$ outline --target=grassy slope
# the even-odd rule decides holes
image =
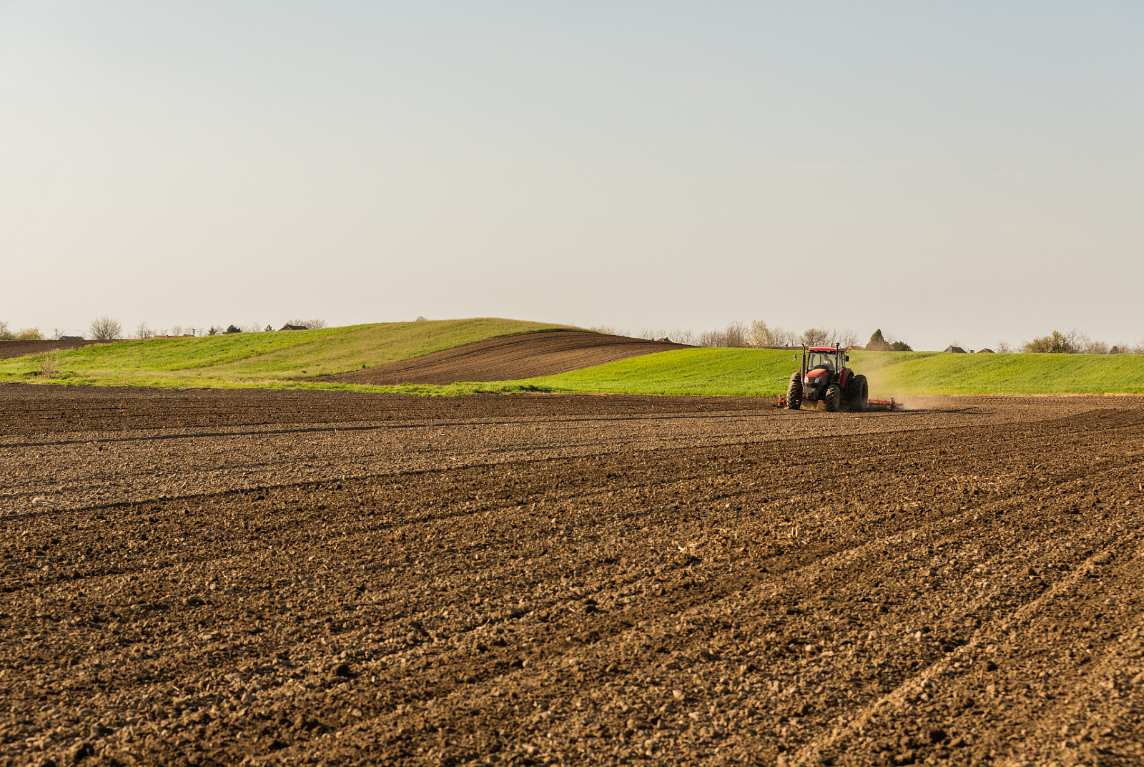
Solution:
[[[1046,393],[1144,393],[1144,355],[1107,356],[1030,354],[1010,355],[958,355],[935,352],[900,353],[886,352],[851,352],[851,367],[869,378],[872,397],[930,394],[1006,393],[1019,394]],[[790,373],[797,368],[790,351],[735,349],[695,349],[666,352],[523,382],[539,388],[562,391],[675,394],[777,395],[784,393]]]
[[[244,334],[192,339],[155,339],[81,348],[58,353],[65,375],[61,382],[109,385],[194,386],[251,386],[273,388],[345,389],[451,395],[489,392],[552,391],[761,396],[782,394],[795,364],[790,351],[743,349],[694,349],[663,352],[558,375],[517,381],[457,384],[442,387],[411,385],[384,387],[315,383],[308,378],[383,364],[505,334],[564,327],[530,322],[482,318],[414,323],[390,323],[296,332]],[[872,397],[936,394],[1008,393],[1144,393],[1144,355],[957,355],[941,353],[851,352],[851,366],[869,377]],[[37,356],[0,361],[0,382],[36,381]]]
[[[105,385],[195,386],[298,385],[303,379],[384,364],[498,336],[516,333],[561,328],[567,326],[491,318],[376,324],[305,331],[256,333],[186,339],[152,339],[86,347],[57,353],[64,375],[57,381]],[[36,381],[37,362],[42,355],[0,361],[0,382]],[[303,384],[323,388],[350,388],[327,385]]]

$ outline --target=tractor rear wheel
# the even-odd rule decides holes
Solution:
[[[848,383],[849,396],[848,398],[851,411],[856,412],[866,412],[868,405],[868,385],[865,376],[861,375],[856,375]]]
[[[788,409],[799,409],[801,405],[802,393],[802,387],[800,377],[800,373],[796,372],[791,377],[787,392],[786,405]]]
[[[842,400],[842,392],[838,384],[832,383],[826,389],[823,400],[825,405],[825,409],[829,412],[836,412],[840,409]]]

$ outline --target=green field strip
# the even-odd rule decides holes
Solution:
[[[936,352],[855,352],[850,353],[850,366],[868,378],[872,397],[961,394],[1043,394],[1144,393],[1144,355],[983,354],[965,355]],[[571,372],[516,382],[555,391],[633,393],[631,394],[773,396],[785,393],[790,374],[799,366],[790,351],[757,349],[691,349],[658,353]]]

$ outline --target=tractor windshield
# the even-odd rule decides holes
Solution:
[[[809,355],[808,366],[808,370],[819,368],[824,368],[830,371],[835,371],[835,355],[826,353],[817,352],[813,352]]]

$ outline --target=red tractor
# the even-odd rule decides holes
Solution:
[[[803,347],[800,370],[791,375],[785,402],[787,409],[799,409],[804,401],[812,403],[822,402],[829,413],[847,409],[853,412],[865,412],[870,404],[866,377],[858,374],[844,365],[849,359],[845,349],[836,344],[832,347]]]

